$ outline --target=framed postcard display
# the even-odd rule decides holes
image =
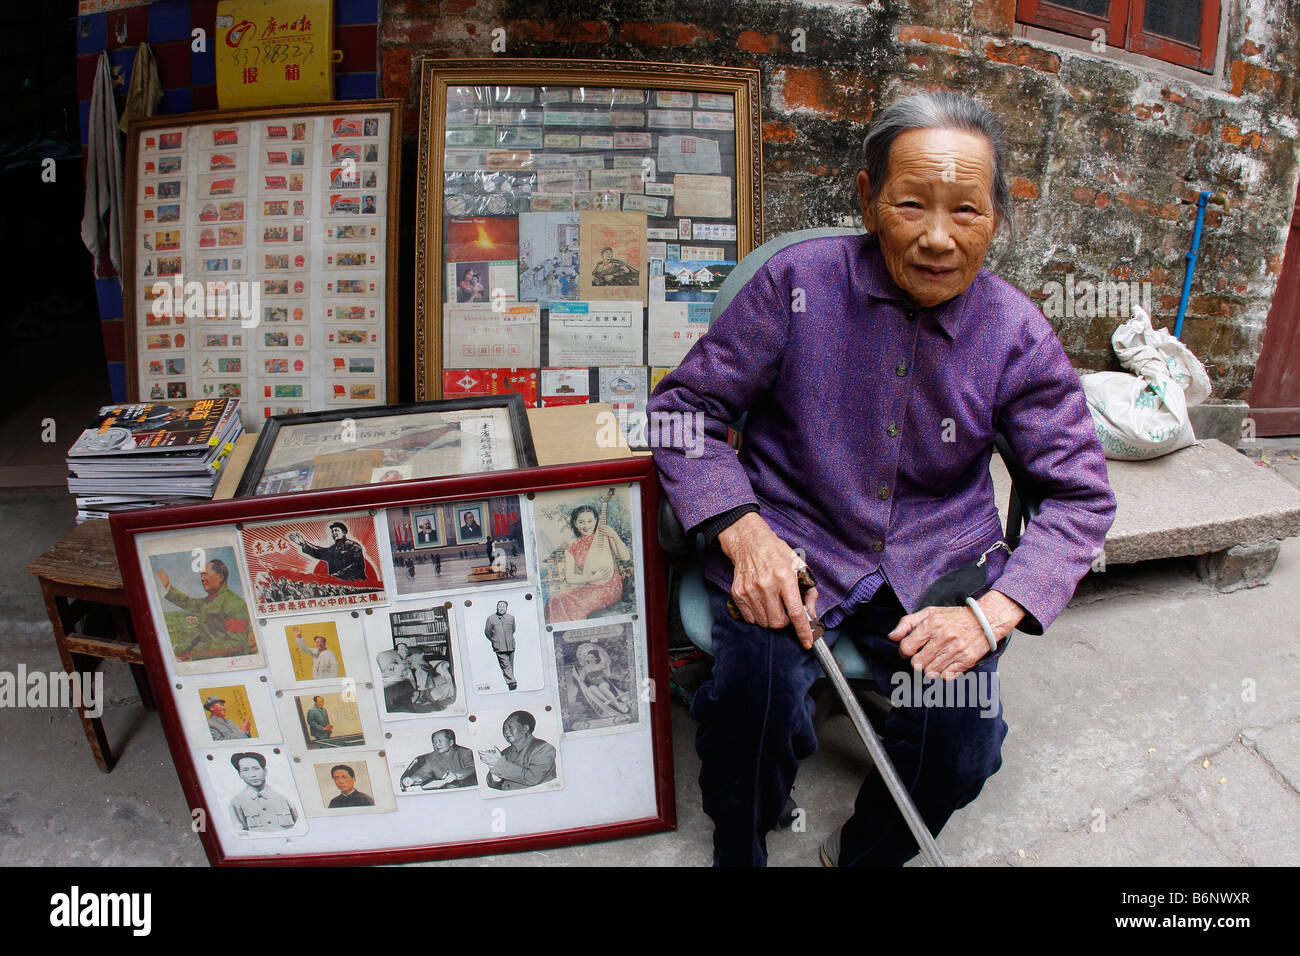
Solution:
[[[236,497],[498,471],[535,466],[537,462],[523,398],[516,393],[496,396],[274,416],[267,419],[236,491]]]
[[[426,60],[422,63],[416,233],[416,397],[429,398],[495,388],[519,391],[536,405],[601,398],[624,410],[643,404],[650,384],[679,361],[707,329],[713,295],[740,258],[762,240],[762,213],[758,70],[679,64],[562,60]]]
[[[112,530],[141,645],[172,755],[212,864],[389,863],[549,847],[661,831],[675,826],[663,571],[655,538],[660,493],[650,458],[633,458],[249,498],[113,515]]]
[[[246,427],[256,430],[267,417],[324,408],[352,408],[383,403],[396,393],[396,292],[401,104],[396,99],[157,116],[133,122],[128,132],[122,278],[126,332],[127,395],[133,400],[241,398]]]

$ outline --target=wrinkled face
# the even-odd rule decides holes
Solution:
[[[204,590],[209,594],[215,594],[219,589],[223,582],[221,577],[210,565],[206,565],[200,573],[200,583]]]
[[[597,523],[597,517],[588,511],[582,511],[574,520],[574,525],[580,535],[584,537],[593,533]]]
[[[265,784],[266,774],[264,769],[257,761],[250,758],[242,758],[239,762],[238,772],[241,778],[251,787],[258,790]]]
[[[507,718],[503,725],[502,732],[507,742],[513,745],[525,739],[528,732],[526,727],[517,719]]]
[[[452,741],[444,734],[440,733],[432,736],[431,741],[433,752],[441,754],[450,750],[452,746]]]
[[[338,769],[333,772],[332,777],[334,782],[340,791],[344,794],[350,794],[355,788],[355,780],[353,776],[343,769]]]
[[[891,149],[887,178],[873,201],[869,198],[871,184],[865,171],[859,173],[857,181],[866,228],[878,235],[887,267],[896,284],[915,303],[924,307],[935,306],[965,291],[981,266],[998,225],[992,202],[992,147],[984,137],[952,129],[909,130],[896,138]]]

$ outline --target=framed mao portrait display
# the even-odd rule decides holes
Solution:
[[[762,205],[759,73],[753,69],[677,64],[568,60],[424,60],[422,65],[416,227],[416,398],[437,398],[479,381],[535,395],[547,382],[591,371],[591,381],[603,382],[596,369],[618,368],[622,378],[648,381],[677,364],[708,327],[712,299],[739,259],[762,240]]]
[[[665,582],[656,536],[660,492],[650,458],[631,458],[594,463],[506,470],[261,496],[113,515],[112,531],[140,643],[172,756],[188,801],[207,822],[196,834],[213,865],[389,863],[533,849],[663,831],[675,825],[668,693],[667,655]]]

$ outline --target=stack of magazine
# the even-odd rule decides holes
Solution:
[[[242,431],[238,399],[223,398],[188,402],[123,403],[104,407],[67,452],[68,488],[76,496],[77,522],[106,517],[112,512],[191,503],[212,498],[222,466]]]

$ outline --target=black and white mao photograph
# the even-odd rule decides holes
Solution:
[[[511,591],[480,595],[464,601],[460,610],[464,621],[466,646],[473,691],[482,694],[508,694],[538,690],[544,686],[543,654],[536,596],[530,591]]]
[[[478,779],[468,722],[464,718],[453,721],[425,721],[418,725],[408,724],[390,731],[386,746],[395,791],[398,796],[438,794],[477,789]]]
[[[212,813],[221,813],[221,825],[242,838],[290,837],[306,833],[309,827],[288,758],[276,748],[251,747],[243,749],[214,751],[204,754],[210,782],[218,798],[210,807]]]
[[[448,713],[464,714],[465,704],[461,684],[457,649],[452,630],[452,616],[446,603],[420,605],[389,613],[386,629],[381,621],[369,623],[377,688],[382,687],[382,706],[386,717],[398,717]]]
[[[485,797],[507,796],[524,792],[535,793],[563,788],[563,778],[560,751],[559,722],[553,708],[545,705],[509,710],[504,709],[477,713],[473,723],[480,792]]]

